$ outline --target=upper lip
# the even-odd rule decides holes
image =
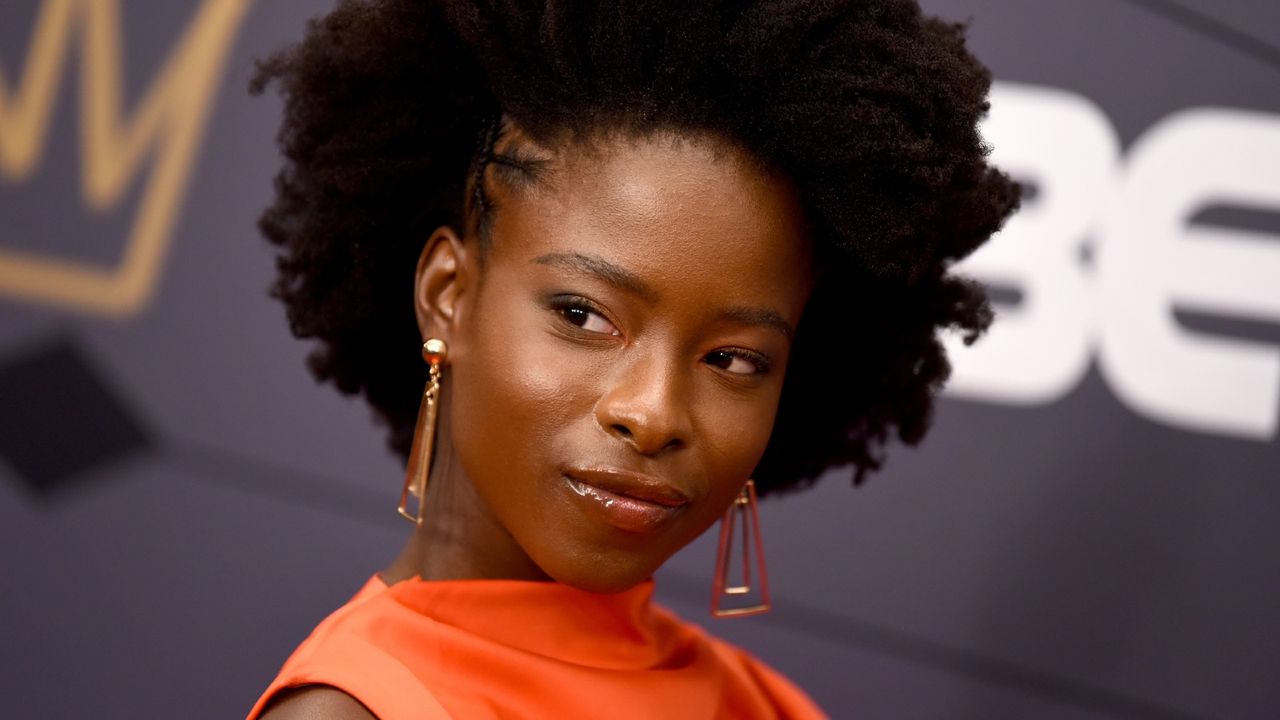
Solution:
[[[686,493],[671,483],[658,477],[607,466],[591,466],[569,469],[564,473],[571,478],[618,495],[624,496],[655,504],[673,508],[688,504],[691,500]]]

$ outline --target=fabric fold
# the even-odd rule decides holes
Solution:
[[[799,689],[744,651],[716,639],[653,602],[653,579],[619,594],[594,594],[557,583],[507,580],[424,581],[414,577],[388,587],[376,574],[351,601],[323,621],[292,655],[250,713],[249,720],[257,718],[271,699],[284,689],[312,684],[332,685],[357,699],[383,720],[532,717],[594,718],[606,715],[615,720],[631,718],[816,718],[825,716]]]

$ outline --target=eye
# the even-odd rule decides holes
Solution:
[[[768,372],[770,364],[768,358],[759,353],[742,349],[726,349],[711,352],[705,357],[705,361],[709,364],[736,375],[762,375]]]
[[[619,331],[598,311],[590,304],[582,298],[556,298],[553,302],[554,309],[565,321],[588,332],[610,335],[620,335]]]

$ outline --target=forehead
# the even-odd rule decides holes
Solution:
[[[800,313],[811,282],[811,252],[800,205],[789,182],[769,172],[738,148],[715,138],[653,135],[641,138],[620,138],[575,145],[557,153],[536,184],[500,192],[493,226],[494,254],[511,260],[532,259],[549,252],[584,252],[608,259],[687,300],[690,294],[713,293],[728,300],[770,300],[780,311]]]

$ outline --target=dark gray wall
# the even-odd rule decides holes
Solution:
[[[999,78],[989,135],[1000,161],[1037,189],[1024,215],[966,267],[1007,298],[1001,337],[957,357],[957,376],[923,448],[893,452],[887,470],[856,491],[834,476],[811,492],[765,504],[763,522],[777,609],[770,616],[712,626],[792,676],[837,717],[893,718],[1274,717],[1280,714],[1280,529],[1280,445],[1280,5],[1269,0],[1086,0],[1009,3],[984,0],[927,0],[925,9],[956,20],[972,17],[971,44]],[[118,279],[136,245],[155,161],[175,149],[155,145],[96,210],[79,187],[91,170],[82,153],[81,37],[115,3],[69,2],[68,47],[37,161],[17,170],[16,102],[37,16],[60,3],[22,0],[0,7],[0,225],[0,699],[5,717],[234,717],[244,712],[293,646],[395,551],[405,532],[392,510],[400,474],[362,405],[315,387],[302,366],[306,348],[290,338],[280,309],[264,296],[272,271],[269,250],[253,228],[278,163],[273,143],[280,101],[245,95],[253,60],[295,38],[326,2],[258,2],[228,23],[226,66],[211,80],[207,121],[194,138],[189,177],[176,176],[171,228],[153,234],[154,270]],[[123,128],[201,9],[227,11],[237,0],[121,3]],[[705,537],[675,558],[659,577],[660,594],[679,614],[704,623],[713,549]],[[174,109],[200,100],[159,94]]]

